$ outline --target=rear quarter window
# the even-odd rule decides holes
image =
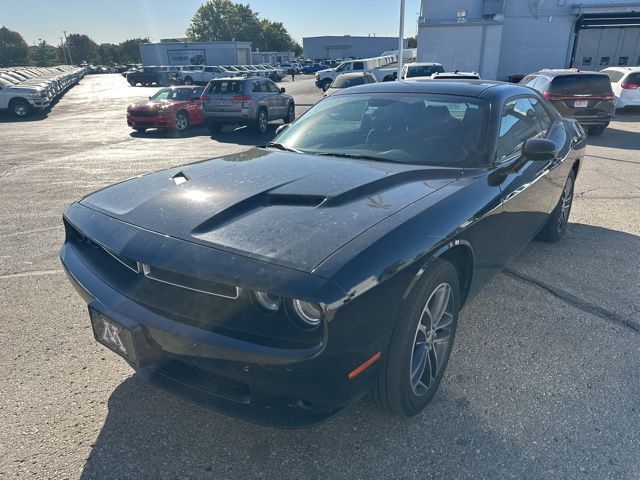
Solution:
[[[601,72],[604,74],[608,76],[611,82],[616,83],[621,80],[624,76],[624,72],[615,71],[611,70],[613,71],[607,71]]]
[[[626,82],[630,84],[636,84],[636,85],[640,84],[640,72],[636,72],[629,74],[628,78],[627,76]]]
[[[223,80],[221,81],[212,81],[209,88],[208,93],[213,94],[237,94],[243,91],[243,81],[229,81]]]
[[[554,78],[551,83],[549,90],[551,93],[563,95],[603,95],[612,94],[611,82],[608,76],[601,74],[596,75],[562,75]]]

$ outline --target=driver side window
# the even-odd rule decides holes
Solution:
[[[525,141],[540,134],[540,124],[533,107],[528,97],[509,100],[505,103],[503,108],[497,147],[496,157],[498,161],[504,160],[516,153],[520,151]]]

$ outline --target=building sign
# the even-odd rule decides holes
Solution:
[[[206,64],[206,57],[204,49],[191,49],[189,50],[186,49],[182,50],[167,50],[168,58],[168,65],[202,65]]]

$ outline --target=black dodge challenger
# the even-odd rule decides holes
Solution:
[[[158,386],[197,403],[251,421],[275,426],[298,427],[325,420],[368,392],[380,408],[407,417],[420,412],[437,391],[452,348],[460,309],[479,289],[533,238],[555,242],[563,236],[571,209],[574,185],[584,155],[585,133],[575,121],[563,119],[545,99],[528,87],[485,81],[384,82],[347,89],[318,103],[265,147],[146,175],[103,189],[71,205],[64,214],[66,237],[60,256],[73,284],[88,303],[95,339],[125,358],[140,375]]]

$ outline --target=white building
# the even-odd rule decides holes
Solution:
[[[334,60],[339,59],[344,59],[348,57],[361,58],[368,58],[380,56],[384,52],[390,50],[397,50],[399,47],[399,41],[398,37],[376,37],[372,36],[362,37],[346,35],[344,36],[333,36],[311,37],[303,38],[303,46],[304,58],[314,60],[330,59]]]
[[[140,44],[140,52],[143,65],[241,65],[252,64],[251,51],[252,42],[162,42]]]
[[[423,0],[418,32],[418,60],[423,61],[437,61],[449,70],[478,71],[483,78],[504,80],[511,75],[525,74],[544,68],[560,68],[572,66],[585,70],[598,70],[611,66],[640,64],[640,0],[582,0],[578,3],[570,0]]]

